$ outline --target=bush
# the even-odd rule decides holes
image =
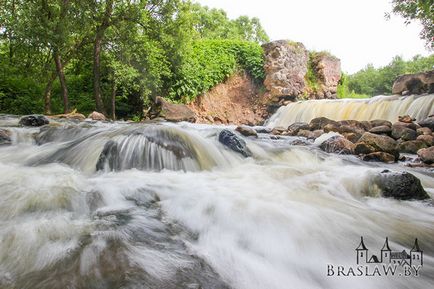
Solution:
[[[263,68],[264,60],[262,47],[258,44],[253,42],[234,40],[202,40],[194,42],[190,53],[185,57],[185,61],[180,70],[173,80],[173,84],[169,91],[169,98],[175,101],[190,102],[197,96],[209,90],[216,85],[224,81],[238,70],[243,69],[258,83],[262,83],[265,74]]]

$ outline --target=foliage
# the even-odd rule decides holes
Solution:
[[[252,42],[233,40],[200,40],[193,43],[192,49],[185,62],[182,66],[179,75],[174,81],[169,93],[171,99],[177,101],[190,102],[197,96],[207,91],[217,84],[222,82],[231,75],[238,69],[243,69],[252,76],[255,81],[262,82],[264,77],[263,64],[264,60],[261,46]]]
[[[401,57],[397,56],[387,65],[376,69],[373,65],[368,65],[363,69],[351,75],[347,76],[347,80],[343,84],[345,88],[341,88],[341,93],[346,90],[348,96],[348,93],[364,94],[370,96],[390,94],[392,89],[393,82],[398,76],[403,74],[414,73],[431,70],[434,66],[434,55],[424,57],[417,55],[408,61],[404,61]]]
[[[412,21],[419,20],[423,28],[420,34],[421,39],[425,40],[427,48],[434,49],[434,4],[433,0],[392,0],[392,12],[405,18],[405,23],[408,24]],[[390,13],[386,13],[386,18],[390,18]]]
[[[358,99],[363,98],[368,98],[369,96],[365,94],[360,94],[353,92],[355,91],[350,91],[349,86],[348,88],[349,76],[344,73],[342,73],[342,74],[337,87],[337,97],[341,99],[344,98],[354,98]]]

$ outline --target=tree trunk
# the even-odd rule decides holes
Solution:
[[[68,93],[65,76],[63,67],[60,55],[56,50],[54,53],[54,58],[56,66],[57,75],[58,75],[60,82],[63,99],[64,109],[64,113],[68,113],[69,111],[69,106]]]
[[[102,31],[98,30],[95,37],[93,58],[94,56],[93,65],[93,77],[94,75],[93,83],[94,95],[96,106],[96,110],[106,115],[107,115],[104,106],[102,99],[101,93],[100,82],[101,82],[100,77],[101,79],[100,72],[100,58],[103,33]]]
[[[115,114],[116,105],[115,100],[116,102],[116,82],[113,80],[112,88],[111,93],[111,111],[112,115],[111,116],[112,120],[116,120],[116,112]]]
[[[57,76],[56,72],[53,72],[47,82],[44,93],[44,114],[46,114],[48,115],[52,113],[51,108],[51,99],[52,87],[53,83]]]

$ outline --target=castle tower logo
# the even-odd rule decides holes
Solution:
[[[371,254],[365,243],[363,237],[361,237],[359,245],[355,248],[356,258],[356,266],[347,266],[328,264],[327,267],[327,276],[356,276],[366,276],[370,277],[379,276],[418,277],[423,264],[423,251],[421,250],[417,237],[415,240],[411,250],[393,251],[391,250],[388,237],[385,238],[384,244],[377,254]]]

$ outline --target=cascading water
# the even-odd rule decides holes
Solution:
[[[246,158],[218,143],[218,134],[224,127],[187,124],[75,124],[65,123],[36,129],[11,127],[12,121],[8,120],[7,129],[11,130],[13,142],[11,146],[0,146],[0,289],[75,288],[79,289],[114,288],[130,289],[143,288],[238,288],[242,289],[307,288],[430,288],[434,281],[434,212],[431,203],[417,201],[400,201],[378,197],[371,186],[371,178],[385,168],[396,170],[403,169],[396,165],[379,165],[363,163],[353,156],[340,156],[323,153],[313,145],[306,147],[290,145],[291,136],[272,141],[265,133],[257,139],[244,138],[253,157]],[[388,235],[390,247],[395,251],[409,250],[417,236],[424,255],[424,264],[419,277],[327,277],[327,264],[354,266],[356,260],[355,249],[360,241],[360,236],[364,236],[366,246],[377,255]],[[406,168],[418,177],[429,194],[434,197],[434,176],[426,171]]]
[[[429,116],[434,114],[434,94],[420,96],[416,95],[402,97],[397,95],[387,96],[379,96],[367,99],[348,99],[326,100],[312,100],[295,102],[279,108],[277,112],[268,120],[267,127],[287,127],[291,124],[297,122],[308,122],[314,118],[319,117],[326,117],[335,120],[347,120],[351,119],[360,121],[367,120],[382,119],[394,122],[398,120],[398,116],[409,115],[415,118],[419,121]]]

